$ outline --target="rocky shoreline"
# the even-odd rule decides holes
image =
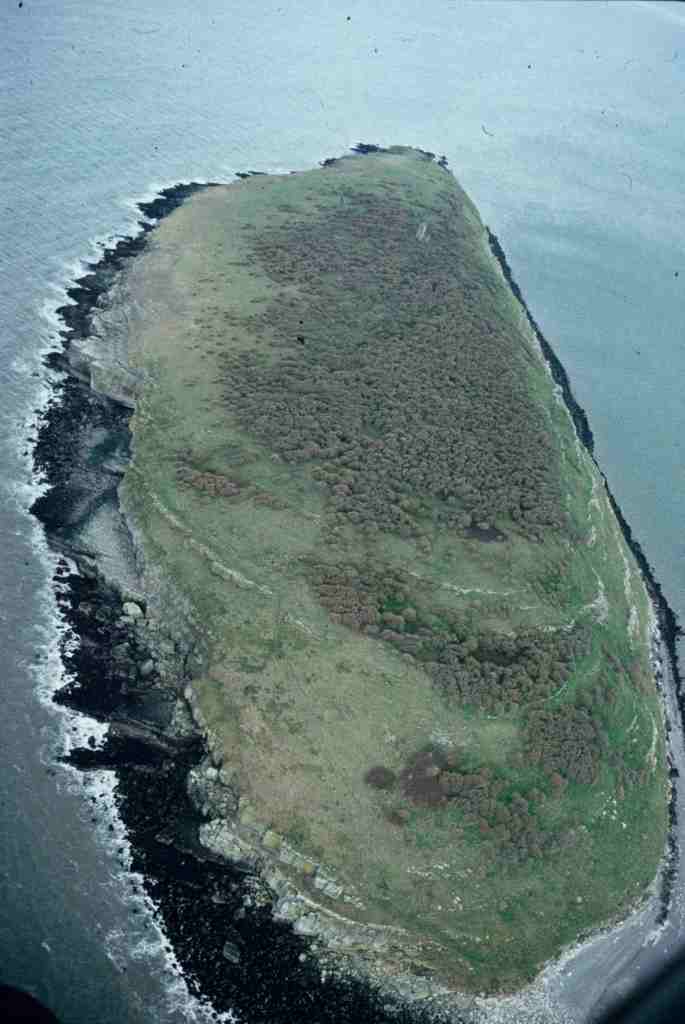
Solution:
[[[326,970],[326,953],[314,935],[295,931],[288,913],[273,916],[274,892],[261,881],[254,858],[230,863],[198,840],[208,822],[236,811],[239,797],[223,779],[192,712],[190,681],[203,667],[202,653],[191,623],[182,622],[182,609],[164,621],[148,606],[135,541],[119,508],[117,489],[130,454],[128,422],[134,405],[127,395],[94,386],[85,351],[99,319],[107,317],[112,292],[127,262],[143,250],[153,225],[141,220],[141,235],[121,239],[67,291],[74,305],[60,307],[62,350],[49,354],[46,364],[65,374],[42,417],[34,452],[34,468],[49,487],[31,509],[43,524],[51,548],[60,554],[54,582],[63,617],[79,644],[65,643],[62,654],[70,681],[54,697],[59,703],[110,725],[101,748],[92,736],[87,746],[71,752],[66,761],[81,770],[110,769],[117,773],[117,807],[128,833],[132,851],[131,868],[144,876],[147,891],[161,911],[166,933],[191,991],[219,1011],[236,1010],[252,1022],[289,1022],[306,1017],[312,1021],[417,1022],[446,1019],[411,1002],[429,993],[419,980],[393,995],[359,977],[344,974],[333,961]],[[144,218],[160,219],[205,185],[194,183],[167,189],[153,202],[139,205]],[[111,566],[93,539],[92,525],[105,510],[110,529],[125,535]]]
[[[558,387],[575,426],[578,437],[596,466],[604,485],[608,499],[627,545],[633,554],[644,579],[654,610],[657,631],[653,637],[652,658],[657,689],[662,693],[664,655],[674,684],[679,716],[679,727],[685,734],[685,692],[679,664],[677,642],[683,635],[683,631],[641,546],[633,534],[594,455],[594,438],[585,411],[574,397],[567,373],[530,311],[510,268],[497,236],[488,229],[488,240],[492,254],[497,261],[508,284],[519,303],[547,361],[553,380]],[[679,773],[669,748],[668,757],[671,785],[668,811],[669,823],[666,858],[660,878],[659,895],[660,908],[657,923],[661,924],[667,919],[673,896],[673,885],[677,873],[679,856],[677,833],[677,799],[676,786]],[[667,738],[673,727],[662,699]]]
[[[288,859],[280,837],[259,834],[266,856],[257,860],[248,844],[241,858],[238,832],[216,836],[217,822],[236,815],[250,830],[249,813],[213,753],[188,684],[205,664],[199,638],[178,607],[165,623],[150,605],[141,577],[140,551],[120,509],[117,491],[130,452],[128,422],[134,403],[126,383],[100,391],[88,357],[88,342],[100,317],[106,320],[112,291],[127,261],[143,250],[153,225],[140,221],[141,235],[121,240],[67,292],[75,304],[58,309],[66,328],[62,333],[63,350],[48,357],[48,365],[67,374],[44,417],[34,455],[36,467],[50,486],[32,509],[44,525],[51,545],[63,554],[57,573],[64,617],[80,641],[77,650],[64,649],[63,656],[72,680],[55,699],[111,725],[103,748],[91,746],[70,754],[70,763],[84,771],[103,767],[117,772],[119,811],[128,829],[134,856],[133,867],[144,875],[148,892],[160,908],[168,935],[192,992],[210,999],[216,1010],[236,1009],[252,1021],[290,1021],[306,1016],[313,1021],[467,1020],[431,982],[398,978],[393,992],[342,970],[316,939],[321,929],[278,865]],[[650,567],[607,487],[610,501],[647,582],[676,684],[681,713],[685,708],[675,646],[680,630]],[[529,312],[494,235],[489,235],[491,248],[538,338],[582,441],[592,456],[592,435],[584,413],[574,400],[565,372]],[[107,565],[89,527],[106,513],[122,535],[115,567]],[[165,190],[154,202],[139,206],[144,217],[160,219],[205,185],[194,183]],[[667,916],[676,868],[675,793],[671,793],[671,857],[661,880],[662,920]],[[229,842],[236,844],[231,864],[217,852]],[[375,938],[361,925],[360,943],[368,948]]]

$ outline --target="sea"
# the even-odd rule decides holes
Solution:
[[[126,832],[115,811],[112,773],[80,774],[59,759],[104,728],[53,703],[51,696],[66,680],[59,652],[65,629],[51,582],[57,561],[29,508],[42,490],[30,457],[37,424],[58,375],[43,360],[59,343],[57,309],[67,301],[66,289],[105,248],[139,229],[138,203],[181,181],[233,181],[237,172],[305,170],[360,143],[417,146],[443,156],[500,242],[531,312],[568,373],[575,398],[587,413],[600,466],[672,609],[685,624],[685,81],[685,5],[674,2],[531,2],[448,0],[261,0],[2,0],[0,11],[0,577],[0,981],[34,993],[67,1024],[171,1024],[218,1019],[203,996],[190,992],[156,907],[131,865]],[[306,1020],[318,1020],[315,1002]]]

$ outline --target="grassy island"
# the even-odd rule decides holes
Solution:
[[[358,955],[468,991],[513,990],[565,945],[637,903],[656,874],[668,826],[663,717],[649,659],[653,614],[643,580],[614,515],[599,471],[575,431],[521,306],[506,283],[476,209],[449,172],[423,152],[394,146],[389,151],[344,157],[313,171],[280,176],[257,175],[198,193],[159,224],[129,271],[129,360],[141,382],[131,426],[134,452],[120,494],[142,541],[145,559],[182,593],[202,640],[204,659],[191,686],[224,781],[240,799],[234,818],[224,824],[236,850],[254,852],[267,876],[288,884],[309,902],[290,901],[292,920],[309,913],[351,927],[377,925],[375,954],[358,941]],[[220,835],[222,823],[208,822],[207,837]]]

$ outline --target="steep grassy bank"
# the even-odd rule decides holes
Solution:
[[[316,171],[280,177],[257,176],[197,195],[160,224],[130,271],[129,359],[143,381],[131,423],[135,452],[121,495],[143,538],[147,561],[175,581],[203,626],[208,659],[194,682],[195,698],[218,745],[224,780],[242,797],[237,833],[322,905],[350,920],[400,927],[406,965],[476,991],[517,987],[566,943],[630,905],[653,879],[665,841],[667,796],[662,719],[649,661],[651,612],[642,579],[622,536],[595,465],[578,441],[520,306],[503,279],[476,210],[448,172],[415,150],[344,158]]]

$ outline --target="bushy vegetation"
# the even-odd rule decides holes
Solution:
[[[294,221],[249,235],[250,248],[273,281],[281,286],[299,286],[300,295],[287,300],[281,295],[262,312],[249,317],[249,327],[278,357],[265,358],[264,349],[227,353],[224,358],[227,380],[226,398],[240,425],[287,462],[311,465],[340,518],[366,530],[389,530],[420,539],[428,526],[465,531],[473,527],[483,530],[500,521],[532,538],[544,530],[564,528],[566,518],[561,499],[559,454],[542,409],[531,393],[527,369],[533,355],[492,301],[494,282],[457,254],[471,242],[471,226],[464,220],[463,201],[448,187],[436,195],[426,235],[419,241],[421,211],[408,207],[404,196],[355,190],[348,205],[323,208],[315,223]]]
[[[333,161],[316,173],[254,178],[200,197],[158,227],[154,247],[138,266],[144,294],[148,261],[154,299],[143,311],[138,360],[148,382],[133,419],[135,461],[121,491],[145,539],[145,554],[181,588],[208,653],[194,685],[203,713],[222,747],[224,762],[260,819],[358,893],[365,907],[359,919],[404,926],[419,942],[438,943],[425,961],[451,984],[476,990],[519,985],[564,944],[638,900],[657,870],[666,824],[663,728],[649,660],[649,600],[593,465],[578,444],[518,307],[492,260],[484,228],[467,197],[442,167],[406,151]]]
[[[500,714],[522,712],[547,698],[569,679],[575,659],[587,653],[589,645],[588,628],[577,627],[569,631],[554,631],[530,628],[514,634],[478,630],[468,615],[454,611],[436,615],[424,590],[422,594],[408,573],[387,567],[375,573],[368,567],[327,567],[315,564],[305,565],[305,571],[318,597],[333,621],[392,644],[397,650],[422,662],[446,701],[454,701],[486,711]]]

